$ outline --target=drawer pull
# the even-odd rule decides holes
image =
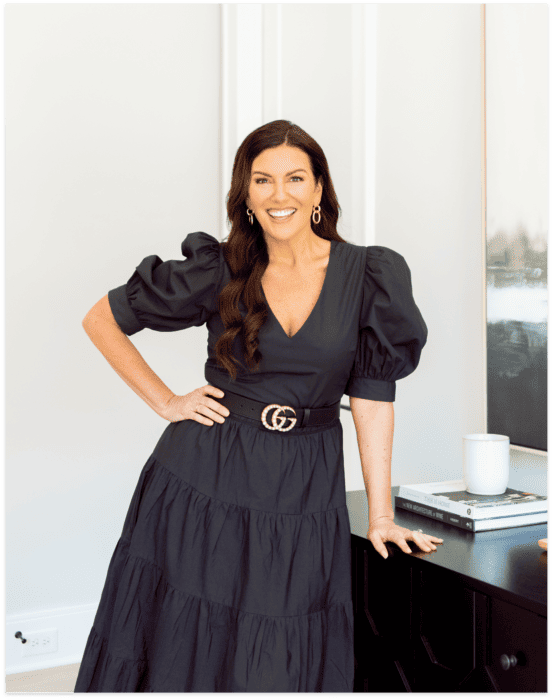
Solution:
[[[511,668],[516,666],[518,661],[516,655],[512,655],[502,654],[500,658],[500,662],[503,670],[508,670]]]

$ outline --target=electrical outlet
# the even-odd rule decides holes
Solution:
[[[27,640],[23,645],[19,639],[17,643],[21,645],[21,656],[26,657],[41,654],[55,652],[58,650],[58,632],[57,628],[51,628],[29,633],[25,633],[22,629],[22,637]]]

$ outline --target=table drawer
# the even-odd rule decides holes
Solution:
[[[488,660],[489,668],[501,692],[547,692],[547,618],[498,599],[491,599],[491,603],[489,656]]]

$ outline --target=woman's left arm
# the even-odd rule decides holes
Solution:
[[[391,466],[394,426],[394,409],[393,402],[376,401],[350,396],[350,406],[356,430],[365,487],[367,493],[369,510],[369,530],[367,535],[375,548],[385,559],[389,554],[383,542],[392,540],[405,552],[411,552],[406,540],[413,540],[424,552],[436,549],[434,543],[443,543],[440,538],[420,532],[414,532],[393,522],[394,515],[391,493]]]
[[[365,487],[368,499],[370,523],[383,516],[394,517],[391,495],[391,464],[394,428],[394,407],[393,402],[376,401],[354,397],[350,397],[350,406],[356,430]]]

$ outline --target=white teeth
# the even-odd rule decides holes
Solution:
[[[269,212],[270,215],[276,217],[274,218],[279,218],[279,217],[283,218],[290,215],[294,212],[295,212],[295,209],[288,209],[290,210],[273,211]]]

